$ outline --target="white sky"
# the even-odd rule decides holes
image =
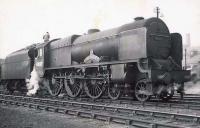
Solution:
[[[81,34],[86,33],[89,28],[98,28],[101,30],[112,28],[133,21],[133,17],[142,16],[148,18],[156,15],[152,10],[157,6],[159,6],[164,16],[162,19],[166,22],[171,32],[180,32],[185,39],[185,33],[190,33],[191,37],[191,43],[194,47],[200,45],[200,39],[199,41],[200,31],[200,0],[0,0],[0,58],[4,58],[8,54],[14,51],[22,48],[33,43],[37,43],[42,41],[43,34],[47,31],[50,33],[51,39],[56,38],[62,38],[74,34]]]

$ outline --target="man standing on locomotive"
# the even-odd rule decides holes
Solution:
[[[46,33],[43,37],[44,42],[48,42],[50,38],[49,32],[46,32]]]

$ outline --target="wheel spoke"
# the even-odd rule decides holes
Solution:
[[[47,80],[49,81],[49,85],[48,89],[49,93],[53,96],[55,96],[59,95],[63,86],[63,84],[62,79],[56,79],[52,78],[51,80]],[[54,81],[55,81],[55,83],[51,82]]]
[[[120,89],[114,86],[114,84],[110,84],[108,88],[108,95],[111,99],[115,100],[119,98],[121,94],[121,93]]]
[[[105,85],[101,83],[96,80],[95,81],[93,80],[89,80],[85,82],[85,87],[84,85],[86,93],[89,97],[90,97],[94,99],[96,99],[100,97],[103,93],[104,89],[103,89]]]
[[[71,78],[71,80],[72,81],[74,82],[69,82],[71,81],[69,80],[65,80],[65,89],[67,93],[70,97],[76,97],[80,95],[82,88],[82,83],[79,79],[73,78]],[[70,76],[72,77],[72,75]]]
[[[147,84],[146,80],[141,80],[137,82],[135,88],[135,94],[136,98],[140,101],[146,101],[150,98],[149,91],[149,86],[151,86],[151,84]]]
[[[73,85],[73,90],[75,90],[71,93],[76,94],[77,91],[78,93],[79,85],[77,84],[76,83],[74,87]]]
[[[99,86],[98,83],[96,87],[97,92],[99,92],[102,91]],[[98,91],[98,90],[99,90],[100,91]]]

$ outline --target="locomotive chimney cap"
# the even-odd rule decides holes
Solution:
[[[136,21],[143,20],[145,18],[143,17],[135,17],[134,20]]]
[[[88,31],[88,35],[89,34],[95,33],[101,31],[98,29],[89,29]]]

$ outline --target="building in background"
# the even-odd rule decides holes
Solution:
[[[186,35],[185,42],[186,42],[184,46],[183,47],[183,62],[182,62],[184,67],[189,70],[191,70],[191,78],[194,83],[195,83],[200,80],[200,46],[191,46],[191,38],[190,33],[187,33]]]
[[[191,43],[190,33],[187,33],[186,36],[186,41],[185,39],[186,42],[184,48],[184,52],[186,48],[186,57],[189,58],[185,60],[187,60],[187,64],[192,65],[196,65],[200,60],[200,46],[194,46],[196,47],[193,46],[192,48]]]

